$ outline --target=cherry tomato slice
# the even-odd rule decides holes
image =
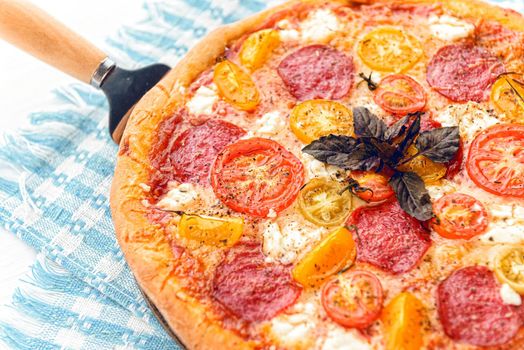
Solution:
[[[219,94],[225,101],[238,108],[243,110],[250,111],[254,110],[259,104],[260,98],[258,90],[255,84],[249,75],[241,68],[229,60],[224,60],[216,65],[214,72],[213,80],[217,87]]]
[[[431,221],[431,227],[440,235],[445,238],[454,239],[469,239],[485,232],[488,226],[488,215],[482,203],[468,195],[460,193],[452,193],[439,198],[433,205],[435,216]]]
[[[524,294],[524,249],[520,246],[506,246],[496,255],[494,263],[495,275],[500,282],[509,284],[515,291],[521,294]]]
[[[243,43],[239,56],[241,64],[249,69],[253,71],[261,67],[267,60],[275,48],[279,45],[280,41],[279,32],[272,29],[264,29],[251,34]]]
[[[410,34],[397,28],[387,27],[379,27],[366,34],[359,43],[357,48],[357,52],[363,62],[369,67],[376,70],[386,72],[402,72],[413,66],[420,58],[423,52],[420,41]]]
[[[412,78],[406,75],[398,74],[390,75],[382,79],[374,93],[374,101],[382,108],[386,111],[398,115],[404,115],[423,110],[426,104],[426,96],[422,86]]]
[[[340,103],[334,101],[324,100],[310,100],[301,103],[294,107],[290,116],[290,128],[300,141],[306,143],[310,143],[318,138],[332,134],[349,136],[353,134],[353,119],[351,111],[346,107]]]
[[[504,113],[510,120],[517,121],[522,120],[524,113],[524,74],[507,73],[500,76],[493,85],[490,98],[493,104],[499,112]]]
[[[383,175],[372,172],[358,171],[351,172],[351,177],[356,180],[361,188],[365,188],[369,189],[368,191],[356,192],[355,194],[361,199],[367,202],[373,202],[375,203],[384,201],[394,195],[394,191],[387,181],[389,181],[387,177]]]
[[[354,270],[344,273],[329,280],[324,286],[322,292],[321,301],[324,308],[329,317],[336,322],[346,327],[357,328],[365,328],[375,321],[380,315],[382,309],[383,299],[383,291],[380,282],[374,274],[368,271]]]
[[[299,209],[303,216],[309,221],[320,226],[335,226],[341,224],[347,217],[352,207],[352,199],[350,193],[344,190],[344,185],[336,181],[319,178],[314,178],[301,189],[298,199],[298,203]]]
[[[252,138],[238,141],[226,147],[218,156],[213,166],[211,174],[211,184],[216,195],[225,205],[236,211],[259,217],[266,217],[271,209],[278,213],[291,205],[297,196],[304,181],[304,169],[300,160],[275,141],[262,138]]]
[[[483,189],[496,195],[521,198],[524,198],[524,125],[520,124],[506,124],[504,125],[495,125],[486,129],[476,136],[471,145],[466,163],[466,168],[469,175],[473,182]]]

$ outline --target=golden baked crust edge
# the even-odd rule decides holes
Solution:
[[[183,292],[174,277],[170,275],[173,262],[172,252],[162,227],[151,223],[147,217],[147,210],[141,199],[148,197],[141,183],[147,183],[149,178],[149,151],[154,139],[155,130],[161,121],[171,116],[173,112],[183,101],[183,92],[201,72],[209,68],[224,51],[225,47],[231,42],[261,25],[270,15],[303,2],[315,2],[310,0],[291,0],[280,6],[267,10],[236,23],[218,29],[210,33],[199,43],[152,89],[142,98],[133,111],[127,125],[121,144],[110,195],[111,209],[117,238],[127,261],[140,285],[185,345],[191,349],[225,348],[230,349],[246,349],[255,347],[257,343],[244,340],[235,333],[222,327],[220,323],[206,316],[206,307]],[[361,0],[356,3],[392,3],[415,4],[439,2],[455,15],[494,20],[513,30],[524,31],[524,17],[514,11],[506,10],[475,0],[401,0]],[[331,2],[350,3],[350,1],[331,0]]]

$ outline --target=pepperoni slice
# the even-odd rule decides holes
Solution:
[[[221,120],[209,120],[201,125],[192,127],[181,134],[175,141],[171,149],[170,161],[173,166],[173,179],[180,182],[186,182],[204,184],[208,184],[208,179],[210,168],[219,152],[223,150],[227,145],[237,140],[245,134],[244,130],[237,126]]]
[[[339,99],[347,95],[353,83],[353,75],[354,67],[352,58],[329,46],[323,45],[311,45],[300,49],[287,56],[280,64],[278,68],[278,73],[284,82],[291,94],[301,101],[315,99]]]
[[[357,242],[357,260],[369,263],[394,274],[406,272],[413,268],[431,245],[429,238],[419,221],[409,215],[401,209],[397,201],[389,201],[380,205],[371,207],[361,207],[354,211],[348,220],[347,225],[352,228]]]
[[[438,286],[437,295],[438,312],[444,331],[452,340],[478,346],[492,346],[504,344],[512,339],[518,331],[522,323],[519,314],[519,308],[503,304],[500,294],[500,288],[492,272],[484,266],[470,266],[456,271],[452,274]]]
[[[483,48],[476,46],[460,44],[446,46],[440,49],[433,57],[429,63],[426,77],[430,86],[444,96],[454,101],[462,102],[471,101],[481,102],[487,100],[489,96],[489,89],[499,74],[503,73],[505,70],[501,61]]]
[[[255,322],[270,319],[277,315],[280,311],[293,304],[301,293],[301,287],[294,282],[291,276],[291,267],[275,263],[266,263],[259,243],[252,241],[239,243],[228,250],[224,259],[217,268],[213,283],[213,297],[224,306],[234,315],[246,321]]]

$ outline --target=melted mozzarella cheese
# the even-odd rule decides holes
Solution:
[[[477,133],[487,128],[500,122],[498,118],[482,108],[480,104],[473,102],[469,102],[465,104],[455,105],[451,105],[435,116],[435,120],[441,123],[443,127],[454,126],[459,126],[460,135],[464,140],[471,141]]]
[[[304,40],[316,42],[327,42],[333,37],[340,28],[341,25],[336,15],[331,11],[327,9],[319,9],[309,14],[308,18],[301,23],[302,36]]]
[[[490,213],[490,221],[487,232],[480,236],[480,239],[485,242],[492,243],[511,243],[515,244],[524,242],[524,218],[521,214],[524,208],[516,204],[492,204],[488,206]]]
[[[426,185],[426,190],[427,188],[428,193],[433,200],[437,200],[438,199],[446,194],[451,193],[456,191],[456,189],[453,183],[447,180],[443,179],[438,184],[434,184]]]
[[[502,284],[502,285],[500,289],[500,295],[504,304],[511,305],[520,306],[522,303],[521,297],[516,291],[512,289],[510,285],[506,283]]]
[[[373,346],[369,343],[353,329],[343,329],[340,327],[333,327],[329,330],[321,348],[323,350],[371,350]]]
[[[286,223],[281,226],[276,222],[266,222],[263,234],[263,251],[267,258],[267,261],[278,261],[284,264],[294,263],[301,254],[305,251],[307,247],[320,240],[326,230],[325,228],[319,228],[313,229],[305,226],[295,221],[290,221],[286,220]]]
[[[286,126],[286,122],[283,117],[279,111],[273,111],[265,114],[254,122],[258,129],[254,132],[258,135],[265,137],[273,136],[284,130],[287,131]]]
[[[316,309],[316,305],[312,302],[305,303],[298,303],[294,305],[290,311],[290,313],[281,315],[273,319],[271,323],[271,332],[281,340],[282,345],[293,348],[300,346],[305,347],[311,340],[311,335],[316,327],[315,320],[317,310]]]
[[[452,41],[468,37],[474,32],[475,28],[473,24],[460,20],[458,18],[446,15],[441,16],[432,16],[429,18],[430,28],[432,35],[440,39],[445,40]]]
[[[296,41],[300,39],[300,34],[297,29],[293,29],[289,20],[285,19],[285,20],[278,21],[277,26],[280,30],[279,29],[279,34],[280,40],[285,41]]]
[[[200,196],[196,188],[193,184],[185,183],[177,184],[179,183],[170,185],[170,189],[168,193],[157,203],[158,207],[168,210],[179,211],[183,211],[190,207],[198,201]]]
[[[308,180],[310,180],[316,177],[331,178],[336,178],[342,173],[342,169],[334,166],[328,165],[317,160],[312,156],[303,152],[300,156],[304,165],[306,172],[306,176]]]
[[[205,86],[201,86],[196,92],[194,96],[186,104],[186,106],[191,113],[196,115],[207,114],[212,114],[213,106],[218,99],[217,92],[213,89]]]

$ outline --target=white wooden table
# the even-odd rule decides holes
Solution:
[[[51,90],[62,85],[74,82],[72,78],[42,63],[4,42],[0,40],[0,133],[15,129],[23,124],[24,119],[29,113],[43,108]],[[85,0],[77,1],[55,0],[31,0],[36,4],[99,47],[104,48],[104,38],[115,31],[124,24],[130,24],[140,19],[143,0]],[[34,262],[36,255],[35,251],[13,235],[0,228],[0,305],[9,304],[13,290],[17,284],[19,278],[23,276]],[[6,348],[0,342],[0,349]]]

